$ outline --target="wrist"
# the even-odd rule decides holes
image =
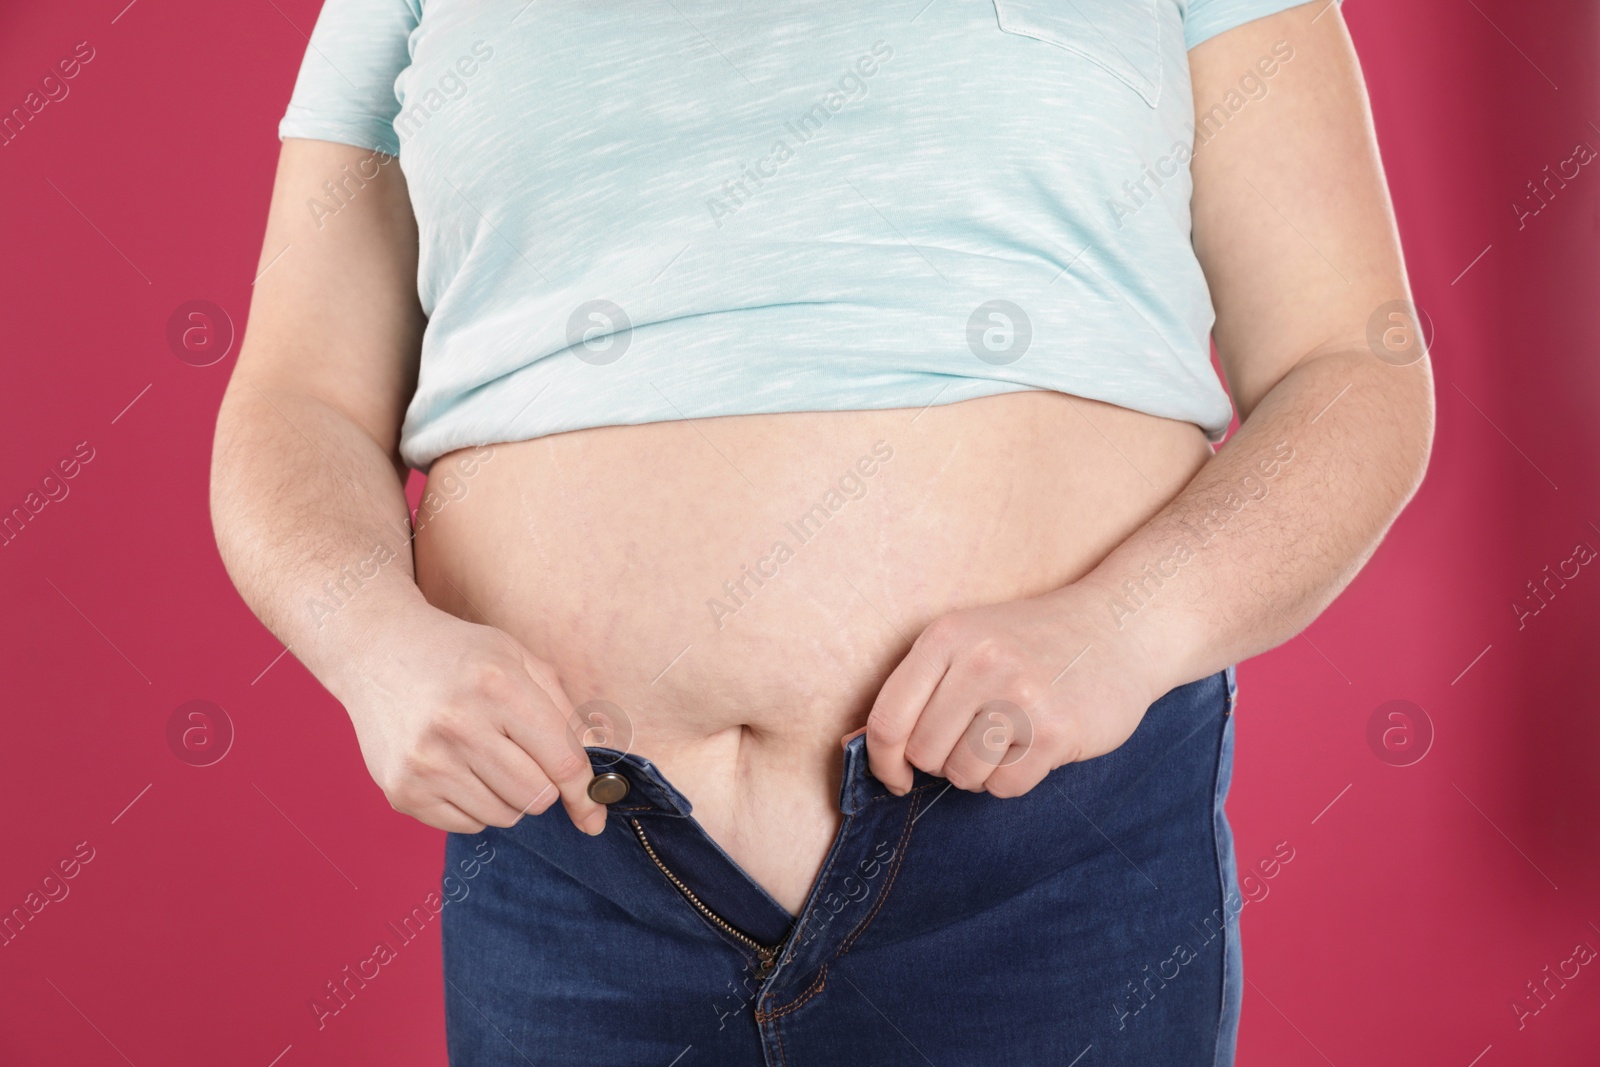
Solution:
[[[406,589],[371,590],[372,597],[352,600],[333,614],[320,614],[306,633],[307,654],[299,657],[332,695],[348,708],[354,696],[370,686],[372,677],[382,676],[409,642],[427,638],[423,635],[441,621],[455,618],[428,603],[416,586],[408,581]]]
[[[1152,703],[1174,688],[1208,674],[1198,665],[1203,656],[1205,629],[1203,621],[1192,618],[1181,603],[1172,598],[1164,602],[1154,584],[1131,571],[1124,575],[1125,568],[1108,569],[1103,565],[1058,592],[1074,616],[1088,623],[1091,639],[1101,659],[1143,681]]]

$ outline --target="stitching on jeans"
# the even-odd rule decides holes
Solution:
[[[914,787],[905,794],[898,796],[891,794],[886,794],[869,798],[869,802],[877,802],[887,800],[902,800],[935,787],[940,782],[933,782],[922,786]]]
[[[901,867],[913,828],[916,821],[915,815],[920,805],[920,798],[908,808],[906,823],[900,840],[894,865],[875,905],[859,926],[848,934],[834,954],[835,959],[845,954],[873,920],[887,899]]]
[[[771,1021],[797,1010],[810,1000],[825,987],[828,964],[824,964],[819,971],[817,979],[813,983],[798,999],[771,1013],[763,1013],[758,1010],[756,1014],[756,1019],[758,1023]]]
[[[894,865],[874,907],[857,928],[842,941],[832,958],[836,959],[845,954],[873,920],[887,899],[903,862],[910,837],[916,821],[915,815],[920,803],[920,799],[908,806],[906,823],[899,845]]]
[[[920,798],[915,798],[907,811],[908,820],[898,848],[894,866],[873,910],[836,950],[832,958],[837,958],[848,950],[848,945],[871,921],[886,897],[897,874],[917,808],[920,804]],[[796,1000],[772,1012],[763,1012],[758,1009],[755,1017],[758,1022],[775,1019],[799,1008],[824,987],[827,967],[824,963],[814,984]],[[831,857],[816,883],[819,887],[825,884],[839,857],[840,849]],[[931,788],[939,783],[931,783],[912,789],[903,798],[890,795],[870,798],[874,801],[888,799],[906,799]],[[803,924],[790,933],[790,944],[800,944],[806,928]],[[840,831],[841,836],[847,833],[856,815],[847,815]],[[806,923],[811,922],[815,916],[813,908],[806,913]],[[793,954],[786,952],[784,962],[793,962]]]
[[[818,888],[824,885],[835,864],[842,849],[835,849],[833,855],[829,857],[828,864],[819,876],[815,884]],[[789,934],[788,943],[798,945],[805,927],[803,923]],[[838,833],[841,839],[848,831],[851,824],[855,819],[855,815],[847,815]],[[784,956],[784,962],[792,962],[794,957],[792,952],[785,951]],[[805,914],[806,922],[811,922],[814,910],[808,908]]]
[[[772,1028],[773,1035],[777,1043],[780,1056],[780,1063],[787,1067],[787,1056],[780,1029],[775,1023]]]
[[[915,797],[907,811],[907,822],[902,834],[893,867],[873,909],[857,928],[850,933],[835,952],[832,960],[844,954],[875,917],[890,892],[901,865],[921,798],[916,796],[940,783],[935,782],[914,788],[902,797],[895,797],[891,794],[871,798],[872,801]],[[800,1008],[825,987],[828,964],[824,963],[812,985],[795,1000],[772,1012],[755,1011],[754,1017],[757,1024],[775,1020]],[[817,880],[817,886],[823,886],[840,857],[838,851],[830,858],[827,866]],[[790,943],[798,943],[805,929],[803,924],[790,934]],[[847,833],[856,816],[848,814],[840,831],[841,836]],[[781,1060],[786,1063],[781,1036],[775,1026],[774,1033],[778,1040]],[[814,909],[807,912],[807,923],[813,919]],[[786,954],[784,962],[793,962],[793,954]]]
[[[890,892],[901,865],[920,802],[919,797],[908,806],[906,824],[899,843],[894,864],[872,910],[855,929],[849,933],[829,960],[842,956],[876,916]],[[824,963],[814,984],[796,1000],[771,1013],[757,1013],[757,1021],[777,1018],[799,1008],[823,988],[828,964]],[[824,885],[838,858],[836,853],[830,860],[827,868],[817,882],[818,886]],[[798,942],[804,926],[791,933],[791,939]],[[854,816],[848,816],[841,833],[845,833]],[[911,796],[918,791],[930,787],[924,786],[905,795]],[[794,957],[788,956],[784,962],[789,962]]]

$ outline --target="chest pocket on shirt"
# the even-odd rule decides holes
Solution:
[[[994,0],[999,26],[1003,31],[1040,40],[1074,53],[1098,65],[1135,90],[1151,108],[1157,106],[1161,91],[1163,68],[1160,46],[1160,21],[1156,6],[1159,0]]]

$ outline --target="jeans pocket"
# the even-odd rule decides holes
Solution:
[[[994,0],[999,26],[1002,31],[1043,41],[1089,60],[1131,88],[1152,108],[1158,105],[1163,79],[1163,64],[1160,44],[1161,22],[1157,5],[1162,0]]]

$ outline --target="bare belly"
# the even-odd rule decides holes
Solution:
[[[1030,391],[929,408],[747,416],[592,429],[496,446],[467,478],[448,455],[434,465],[429,483],[446,501],[415,539],[418,582],[430,602],[462,617],[500,627],[557,669],[573,705],[605,700],[625,714],[633,751],[652,760],[688,798],[705,830],[781,904],[798,913],[837,829],[841,738],[863,724],[879,688],[929,621],[952,610],[1036,595],[1078,579],[1179,491],[1213,453],[1197,427],[1059,393]]]

